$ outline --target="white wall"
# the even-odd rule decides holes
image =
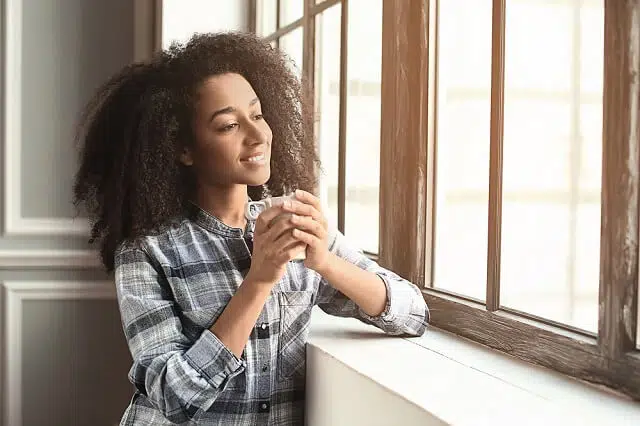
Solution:
[[[175,41],[183,42],[187,40],[195,33],[214,32],[231,30],[248,31],[248,20],[249,0],[163,0],[162,39],[165,48]]]
[[[104,425],[117,423],[133,394],[133,387],[126,378],[131,359],[123,334],[112,284],[97,266],[97,258],[88,243],[87,221],[77,218],[72,201],[72,183],[78,164],[74,135],[81,111],[99,85],[134,58],[134,9],[130,0],[2,0],[0,52],[3,70],[0,139],[2,158],[0,213],[0,408],[0,426],[72,425]]]
[[[430,326],[422,337],[409,339],[387,336],[375,328],[353,319],[337,318],[314,308],[307,348],[307,426],[424,426],[449,424],[458,426],[501,425],[640,425],[640,405],[616,394],[584,383],[556,372],[529,364]]]
[[[316,346],[309,345],[307,351],[307,393],[306,424],[313,426],[390,426],[394,425],[415,426],[445,425],[447,424],[427,411],[351,368]]]

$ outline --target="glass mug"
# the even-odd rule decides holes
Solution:
[[[259,201],[249,201],[245,207],[245,216],[247,220],[256,221],[261,212],[273,206],[280,205],[284,203],[288,199],[295,199],[295,195],[284,195],[286,196],[274,197],[269,197]],[[306,259],[306,247],[292,260],[297,261],[302,261]],[[269,226],[271,226],[279,219],[290,216],[292,213],[283,213],[273,219]]]

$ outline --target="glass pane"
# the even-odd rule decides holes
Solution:
[[[379,214],[380,130],[380,112],[382,13],[382,0],[351,0],[349,4],[348,36],[346,145],[347,145],[346,172],[345,233],[353,243],[363,250],[378,254]]]
[[[226,31],[233,31],[245,28],[247,24],[246,10],[240,7],[220,7],[220,3],[209,0],[162,0],[161,22],[162,44],[163,48],[168,48],[173,42],[185,43],[196,33],[204,33]],[[127,3],[132,4],[138,0],[135,0]],[[82,5],[87,2],[78,2]],[[139,2],[144,3],[145,0]]]
[[[320,187],[320,197],[326,210],[325,215],[327,219],[333,226],[337,226],[338,155],[339,123],[339,101],[340,59],[341,7],[340,2],[316,16],[315,96],[317,120],[317,137],[322,167]]]
[[[281,28],[303,17],[304,8],[304,4],[305,0],[280,0],[280,18],[279,27]]]
[[[433,280],[433,286],[484,301],[486,290],[486,273],[488,212],[488,182],[490,123],[491,14],[492,10],[492,0],[447,0],[439,3],[439,41],[437,118],[436,197]]]
[[[257,0],[256,9],[256,31],[258,35],[263,37],[274,33],[277,29],[277,0]]]
[[[280,49],[285,52],[293,63],[291,65],[300,78],[302,72],[303,54],[303,28],[300,27],[281,37],[279,41]]]
[[[507,1],[506,28],[505,108],[501,270],[501,305],[590,331],[597,332],[600,231],[600,204],[602,145],[603,2],[553,2],[513,0]],[[540,31],[540,23],[544,23],[544,31]]]

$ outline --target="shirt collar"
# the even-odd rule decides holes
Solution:
[[[223,222],[218,218],[192,202],[188,202],[188,208],[191,220],[203,228],[220,235],[231,237],[241,238],[248,235],[253,235],[255,228],[255,221],[247,220],[247,225],[245,229],[235,228],[228,225]]]

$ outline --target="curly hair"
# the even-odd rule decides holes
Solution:
[[[83,111],[76,139],[80,149],[80,165],[74,181],[74,203],[77,208],[84,206],[92,222],[90,243],[99,242],[102,262],[108,272],[113,271],[115,250],[121,242],[157,232],[186,215],[187,204],[195,189],[195,180],[191,172],[179,162],[179,154],[184,146],[194,143],[195,137],[192,125],[197,90],[208,77],[237,72],[249,82],[261,101],[264,117],[273,134],[270,177],[266,185],[248,188],[248,194],[253,200],[269,195],[278,196],[297,189],[313,191],[316,185],[316,172],[319,162],[313,138],[312,111],[305,87],[293,72],[289,58],[266,42],[250,34],[230,32],[211,34],[196,34],[185,44],[176,43],[147,61],[128,65],[102,85]]]

